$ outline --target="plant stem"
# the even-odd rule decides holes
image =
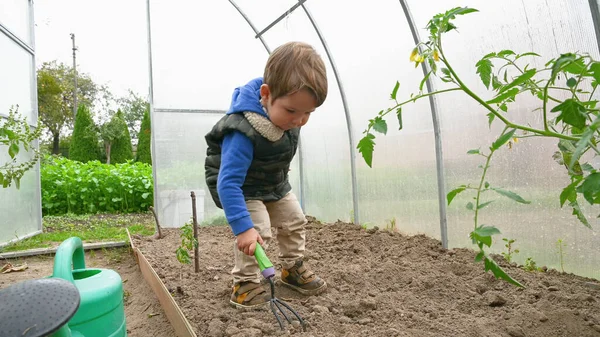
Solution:
[[[477,190],[475,209],[474,221],[475,229],[477,229],[478,225],[478,218],[479,206],[480,198],[482,190],[482,187],[484,183],[486,174],[489,167],[489,164],[493,155],[495,151],[496,150],[492,149],[489,155],[484,157],[486,157],[486,161]],[[501,133],[503,134],[505,133],[508,128],[509,127],[505,127],[504,131]]]
[[[530,132],[535,133],[541,136],[557,138],[561,139],[577,141],[580,138],[576,137],[568,136],[546,130],[541,130],[513,123],[507,119],[501,114],[499,113],[474,93],[462,82],[448,62],[444,56],[444,63],[457,82],[460,87],[466,94],[470,96],[476,101],[482,105],[499,119],[508,127]],[[546,121],[545,111],[544,109],[544,118]]]

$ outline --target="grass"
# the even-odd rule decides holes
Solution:
[[[43,233],[7,246],[0,248],[3,252],[17,251],[38,248],[49,248],[58,246],[63,241],[74,236],[81,238],[84,243],[97,242],[122,241],[127,241],[127,237],[126,228],[128,228],[131,234],[150,235],[154,233],[154,217],[149,213],[141,213],[139,214],[105,214],[83,215],[46,216],[42,218],[43,227]]]

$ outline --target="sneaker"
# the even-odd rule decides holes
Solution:
[[[269,302],[270,298],[266,290],[261,283],[247,282],[241,282],[234,285],[232,294],[230,300],[230,304],[236,307],[241,308],[253,308],[257,307],[262,306]]]
[[[298,260],[292,268],[288,269],[282,269],[281,274],[281,280],[282,284],[305,295],[316,295],[321,293],[325,290],[327,286],[326,282],[305,266],[302,260]]]

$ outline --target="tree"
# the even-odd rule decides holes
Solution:
[[[149,109],[146,109],[142,121],[140,129],[138,136],[138,141],[136,157],[136,161],[139,162],[150,164],[152,163],[151,154],[151,124],[150,120]]]
[[[74,120],[73,111],[74,72],[72,67],[54,61],[43,63],[37,73],[38,109],[41,122],[47,128],[53,139],[53,154],[59,154],[59,147],[60,135],[63,128],[72,124]],[[77,93],[78,103],[85,105],[91,109],[100,101],[99,97],[109,100],[111,95],[106,87],[95,84],[89,75],[82,73],[78,73],[78,88]]]
[[[98,147],[98,141],[96,133],[96,126],[91,117],[89,110],[85,104],[79,104],[77,115],[75,122],[69,154],[70,159],[82,162],[86,162],[100,159],[99,158]]]
[[[129,134],[138,135],[139,131],[140,123],[146,111],[149,110],[149,104],[147,100],[138,95],[130,89],[128,91],[128,96],[120,98],[116,100],[117,103],[121,108],[125,122],[126,122],[130,132]]]
[[[107,151],[107,163],[123,163],[129,160],[133,160],[133,153],[131,139],[129,131],[121,110],[118,110],[109,123],[115,123],[110,129],[122,131],[114,133],[118,135],[112,142],[109,151]]]

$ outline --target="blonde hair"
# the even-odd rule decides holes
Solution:
[[[308,90],[315,98],[317,102],[317,107],[321,106],[326,99],[328,88],[326,69],[323,61],[316,51],[311,45],[301,42],[289,42],[276,48],[271,54],[267,62],[264,73],[264,83],[268,85],[273,100],[296,92],[303,89]]]

